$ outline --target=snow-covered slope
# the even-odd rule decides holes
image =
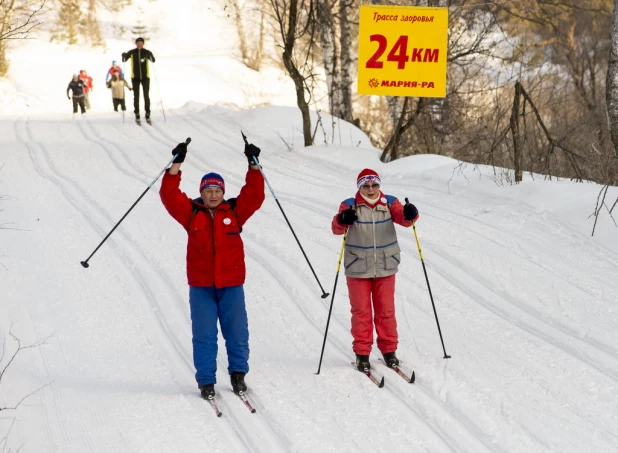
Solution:
[[[588,207],[581,199],[564,202],[574,214],[570,222],[562,218],[561,197],[550,205],[543,200],[559,185],[566,194],[594,194],[592,185],[529,183],[516,188],[498,188],[470,168],[449,183],[455,162],[434,156],[418,156],[383,165],[363,134],[349,126],[342,129],[343,144],[288,150],[281,137],[298,145],[300,116],[292,109],[270,107],[240,112],[195,106],[170,112],[167,123],[158,121],[152,127],[121,123],[120,118],[96,113],[72,121],[46,117],[22,117],[1,122],[2,193],[12,197],[3,202],[2,222],[13,229],[2,230],[1,316],[7,354],[15,348],[8,327],[26,344],[47,338],[43,346],[22,352],[3,379],[0,391],[2,404],[14,404],[19,397],[47,384],[14,412],[2,412],[2,430],[16,417],[8,443],[24,452],[367,451],[548,452],[612,452],[618,447],[616,384],[618,380],[616,251],[576,224]],[[315,376],[330,299],[324,299],[271,194],[243,231],[249,271],[246,286],[251,336],[251,371],[247,378],[258,413],[252,416],[229,390],[225,352],[220,353],[218,381],[225,416],[219,420],[198,396],[193,378],[190,327],[184,271],[185,233],[166,213],[156,193],[148,193],[92,260],[87,271],[80,264],[164,166],[175,143],[193,137],[182,181],[183,191],[196,194],[200,176],[211,169],[225,176],[228,194],[238,193],[245,171],[241,128],[263,151],[264,170],[327,291],[332,290],[341,238],[330,234],[329,223],[340,201],[354,193],[355,175],[367,165],[381,173],[385,192],[410,198],[422,212],[418,228],[447,350],[452,358],[445,361],[412,231],[400,228],[398,232],[404,253],[396,291],[401,360],[417,372],[417,383],[409,385],[385,368],[386,386],[380,390],[348,364],[352,358],[347,287],[339,280],[321,375]]]
[[[294,89],[275,67],[259,74],[238,63],[234,32],[223,6],[209,2],[142,1],[132,2],[146,10],[157,33],[146,44],[157,56],[152,94],[154,125],[140,127],[114,113],[102,79],[110,62],[132,46],[132,39],[112,39],[116,24],[134,25],[133,9],[113,17],[103,12],[108,51],[72,48],[42,40],[16,43],[10,77],[0,83],[0,210],[0,335],[4,343],[2,369],[17,347],[11,332],[26,346],[43,341],[43,345],[21,351],[0,381],[0,409],[35,391],[14,411],[0,411],[0,447],[24,453],[155,452],[390,452],[614,452],[618,450],[618,281],[617,228],[605,212],[592,239],[592,213],[600,186],[530,179],[512,188],[494,183],[491,170],[436,156],[414,156],[383,165],[363,132],[323,116],[314,147],[303,148],[299,114],[294,105]],[[198,395],[193,375],[188,297],[184,268],[186,235],[161,206],[157,182],[84,269],[81,264],[170,159],[176,143],[193,138],[183,172],[182,190],[196,195],[200,177],[210,170],[223,174],[230,197],[240,190],[246,169],[241,130],[264,151],[261,160],[267,177],[327,292],[332,291],[341,239],[330,232],[330,222],[341,200],[354,194],[356,173],[368,166],[381,173],[384,191],[416,203],[421,213],[418,232],[449,359],[445,361],[414,236],[409,229],[398,228],[403,260],[397,279],[396,304],[400,338],[399,355],[405,366],[416,369],[417,381],[411,386],[373,360],[387,382],[381,390],[348,364],[352,359],[349,306],[344,278],[339,280],[321,374],[315,376],[329,308],[269,190],[264,204],[243,230],[248,272],[246,289],[251,339],[250,397],[259,411],[251,415],[230,391],[223,347],[218,361],[222,419]],[[73,119],[64,92],[72,73],[84,67],[96,78],[92,112]],[[608,200],[618,197],[618,188],[610,188]],[[252,109],[255,104],[280,105]]]

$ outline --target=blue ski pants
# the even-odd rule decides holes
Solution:
[[[217,321],[219,321],[227,352],[228,360],[228,373],[237,372],[248,373],[249,343],[248,322],[246,310],[243,285],[223,288],[209,287],[190,287],[189,299],[191,312],[192,327],[193,357],[196,370],[196,381],[200,387],[206,384],[216,383],[216,360],[218,348],[217,342],[218,336]]]

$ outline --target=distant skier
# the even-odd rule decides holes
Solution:
[[[139,92],[140,84],[143,88],[145,112],[146,112],[146,120],[150,122],[150,100],[149,96],[150,78],[150,72],[149,61],[154,63],[155,59],[151,51],[144,48],[144,39],[140,37],[135,40],[136,48],[122,54],[122,61],[124,62],[130,59],[132,72],[131,78],[134,91],[134,112],[136,116],[136,121],[140,120]]]
[[[380,190],[381,181],[377,173],[370,169],[363,169],[357,177],[357,192],[355,197],[347,199],[341,203],[338,214],[334,216],[331,227],[334,234],[341,235],[349,228],[345,246],[344,264],[351,307],[351,332],[353,336],[353,350],[356,355],[356,365],[360,372],[370,368],[369,357],[373,342],[374,321],[377,334],[377,346],[382,353],[387,366],[392,367],[400,365],[395,353],[398,345],[398,337],[395,313],[395,277],[400,261],[400,248],[398,244],[394,222],[408,228],[420,216],[414,204],[408,203],[403,207],[395,196],[383,194]]]
[[[72,80],[68,85],[66,93],[70,101],[71,97],[68,92],[70,91],[72,92],[73,110],[73,114],[77,113],[78,104],[83,115],[85,113],[85,109],[84,100],[85,96],[84,92],[85,86],[84,82],[79,78],[79,74],[74,74]]]
[[[87,71],[85,70],[80,70],[80,79],[83,81],[85,86],[84,91],[84,103],[87,110],[91,109],[89,98],[90,91],[93,89],[93,81],[92,77],[88,76]]]
[[[111,89],[112,93],[112,99],[113,103],[114,111],[118,112],[118,107],[120,106],[122,111],[126,111],[125,96],[125,85],[129,90],[133,90],[132,89],[124,78],[120,74],[119,70],[115,70],[111,78],[107,83],[106,86]]]
[[[192,324],[193,354],[197,383],[203,398],[207,399],[215,396],[217,344],[217,320],[220,324],[228,356],[228,369],[234,393],[239,394],[248,390],[243,377],[249,370],[249,341],[248,324],[243,285],[245,281],[245,265],[243,243],[240,234],[245,223],[261,206],[264,200],[264,179],[258,167],[251,164],[251,156],[259,157],[260,149],[250,143],[244,147],[249,163],[245,184],[236,198],[224,200],[225,184],[220,174],[210,173],[203,176],[199,187],[200,197],[193,200],[180,190],[181,176],[180,166],[184,161],[187,151],[187,145],[181,142],[171,153],[177,157],[168,171],[163,176],[160,194],[163,204],[171,216],[181,224],[188,234],[187,259],[187,273]]]
[[[112,65],[109,69],[106,74],[106,84],[113,75],[115,70],[119,71],[121,77],[124,78],[124,73],[122,69],[117,63],[115,60],[112,60]]]

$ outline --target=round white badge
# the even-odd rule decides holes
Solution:
[[[223,222],[225,225],[229,225],[231,223],[231,219],[229,218],[224,218]]]
[[[384,197],[382,197],[381,200],[382,203],[387,203],[387,199]]]

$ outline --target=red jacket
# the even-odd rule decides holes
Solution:
[[[84,93],[89,93],[89,92],[93,87],[93,81],[92,77],[88,76],[84,76],[80,75],[80,79],[84,82],[85,87],[84,89]]]
[[[163,204],[172,217],[180,223],[188,233],[187,258],[187,277],[189,286],[207,287],[214,286],[220,288],[244,284],[246,272],[245,268],[243,243],[240,234],[243,225],[261,206],[265,198],[263,177],[259,169],[248,169],[246,176],[246,182],[236,200],[235,208],[227,200],[220,204],[213,213],[199,201],[193,201],[179,189],[181,178],[181,172],[177,175],[170,175],[167,171],[163,176],[160,194]]]

